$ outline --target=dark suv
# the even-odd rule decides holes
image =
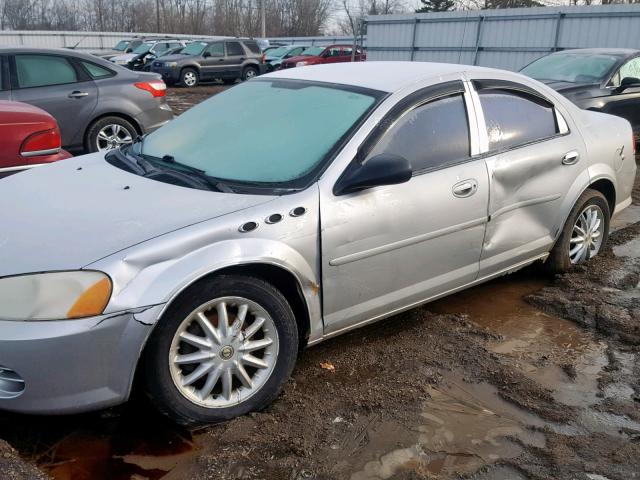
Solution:
[[[212,41],[196,41],[188,45],[178,54],[161,57],[154,61],[151,66],[151,71],[161,74],[167,84],[177,84],[187,87],[194,87],[201,81],[207,81],[220,79],[225,83],[233,83],[238,79],[247,80],[264,72],[263,56],[257,42],[249,39],[227,39]]]

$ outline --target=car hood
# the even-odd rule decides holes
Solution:
[[[189,57],[193,57],[192,55],[178,54],[173,54],[169,55],[163,56],[157,58],[156,60],[163,61],[178,61]]]
[[[130,53],[128,54],[124,54],[115,56],[109,59],[113,62],[123,61],[128,62],[140,54],[136,54]]]
[[[0,276],[33,272],[81,268],[104,257],[131,246],[190,225],[271,201],[276,197],[271,196],[219,193],[176,186],[137,176],[111,165],[99,153],[74,158],[55,164],[36,168],[0,180],[0,226]]]
[[[287,59],[286,60],[287,63],[294,63],[294,64],[300,61],[316,61],[320,59],[320,57],[318,56],[308,56],[300,55],[298,56],[291,57]]]

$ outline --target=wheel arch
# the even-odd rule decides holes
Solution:
[[[616,203],[616,191],[614,183],[608,178],[600,178],[589,184],[588,188],[595,190],[603,194],[607,201],[610,211],[610,215],[613,215],[615,209]]]

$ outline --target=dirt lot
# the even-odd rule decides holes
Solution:
[[[82,416],[34,418],[3,414],[0,418],[0,437],[14,445],[21,457],[0,440],[0,479],[130,479],[265,479],[284,480],[319,479],[505,479],[629,480],[640,476],[640,222],[613,233],[606,249],[586,267],[552,279],[531,268],[447,298],[322,344],[303,353],[284,394],[267,410],[220,425],[194,432],[179,430],[158,418],[140,395],[124,407]],[[171,102],[184,106],[215,93],[219,86],[168,94]],[[636,179],[635,203],[640,205],[640,179]]]

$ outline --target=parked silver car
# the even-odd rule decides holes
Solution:
[[[139,135],[151,132],[173,119],[173,114],[165,98],[166,86],[158,74],[133,72],[95,56],[67,49],[51,49],[24,47],[0,48],[0,100],[12,100],[32,104],[46,111],[56,119],[60,128],[63,148],[76,152],[83,150],[87,152],[103,151],[129,144]]]
[[[0,184],[0,219],[0,408],[21,412],[54,413],[79,412],[122,403],[129,397],[135,372],[159,410],[185,425],[222,421],[264,407],[276,398],[294,367],[299,349],[543,259],[552,271],[563,271],[596,255],[607,239],[610,216],[630,204],[635,168],[631,127],[625,119],[581,110],[550,88],[520,74],[449,64],[368,62],[290,69],[255,79],[216,95],[130,147],[76,158],[10,177]],[[246,135],[248,125],[262,126]]]

